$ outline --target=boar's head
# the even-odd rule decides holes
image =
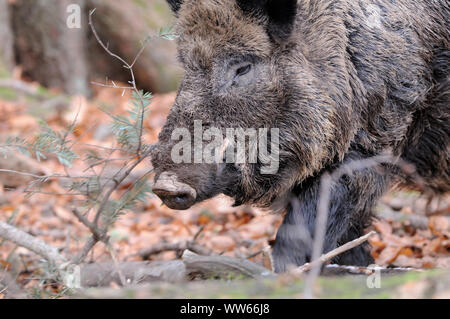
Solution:
[[[169,4],[177,17],[176,29],[179,60],[185,71],[176,99],[151,155],[156,174],[153,191],[172,209],[187,209],[196,203],[222,193],[235,199],[235,205],[246,203],[268,208],[278,198],[289,192],[291,188],[319,170],[328,162],[344,152],[348,146],[350,133],[342,135],[342,127],[349,127],[350,120],[349,101],[339,95],[339,88],[329,88],[324,85],[324,79],[328,74],[308,60],[307,52],[311,53],[315,49],[305,49],[306,41],[296,34],[299,27],[297,1],[277,0],[252,1],[234,0],[169,0]],[[244,136],[244,154],[249,154],[252,146],[248,132],[257,132],[257,145],[266,148],[266,158],[259,156],[256,161],[238,160],[239,150],[233,160],[227,160],[228,153],[223,150],[237,150],[237,138]],[[320,49],[320,44],[314,54],[336,56],[333,51]],[[342,105],[338,109],[333,102],[333,98],[342,99]],[[212,151],[204,145],[214,141],[216,148]],[[208,155],[214,154],[215,163],[204,159]],[[319,61],[323,64],[344,63],[332,61]],[[203,142],[200,152],[194,142]],[[229,129],[236,134],[226,135]],[[179,147],[182,139],[186,147]],[[328,41],[324,35],[319,41]],[[217,137],[220,132],[224,138]],[[266,139],[261,137],[266,133]]]

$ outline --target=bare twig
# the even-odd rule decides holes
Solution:
[[[0,173],[6,173],[25,176],[30,177],[41,180],[44,182],[50,179],[58,179],[56,178],[65,179],[87,179],[93,177],[88,175],[73,176],[66,174],[67,175],[62,174],[44,175],[38,175],[25,172],[4,169],[0,169]],[[103,178],[108,179],[108,176]]]
[[[118,177],[117,177],[120,172],[120,171],[112,178],[113,184],[110,188],[106,193],[97,211],[97,213],[94,219],[94,224],[98,226],[98,221],[100,216],[107,204],[111,195],[118,187],[131,173],[143,160],[149,152],[148,150],[144,156],[140,157],[133,162],[129,168]]]
[[[23,193],[30,194],[37,194],[53,196],[86,196],[86,194],[82,193],[69,193],[71,192],[65,193],[47,192],[36,190],[24,190]]]
[[[199,237],[205,228],[205,225],[202,225],[193,237],[193,239],[187,241],[172,243],[159,243],[149,248],[141,250],[136,254],[131,256],[139,256],[143,259],[146,260],[152,255],[160,253],[166,251],[174,251],[180,253],[186,250],[189,250],[200,255],[208,256],[213,255],[213,251],[197,243]]]
[[[377,233],[374,231],[372,231],[367,234],[363,236],[345,244],[321,256],[317,259],[310,263],[307,263],[300,267],[293,270],[294,274],[300,274],[309,271],[318,265],[321,265],[331,260],[337,256],[343,253],[360,245],[369,239],[373,235]]]
[[[81,223],[85,225],[96,237],[101,238],[102,234],[101,235],[100,230],[81,213],[75,208],[73,208],[72,211],[73,213]]]
[[[83,172],[87,172],[86,171],[98,166],[99,166],[106,163],[114,162],[118,162],[130,160],[132,158],[105,158],[89,165]]]
[[[98,86],[109,88],[123,89],[126,90],[134,90],[134,87],[132,86],[120,86],[114,85],[104,84],[97,82],[91,82],[91,84]]]
[[[306,297],[312,294],[312,286],[314,282],[316,277],[319,275],[321,266],[320,257],[322,253],[326,234],[328,217],[329,205],[331,189],[333,180],[331,174],[326,173],[321,177],[320,188],[320,192],[319,199],[317,207],[317,212],[315,229],[314,236],[313,247],[311,259],[314,260],[318,260],[307,279],[305,287],[305,293]]]
[[[76,256],[71,259],[71,263],[74,264],[79,264],[84,260],[91,250],[95,245],[98,241],[94,235],[92,235],[85,244],[82,249]]]
[[[129,66],[127,62],[119,56],[110,51],[109,49],[103,42],[100,38],[94,26],[93,27],[92,17],[95,12],[95,9],[94,9],[90,11],[89,16],[89,24],[93,33],[93,34],[97,41],[108,54],[113,57],[120,61],[126,66],[128,67]]]
[[[427,270],[422,269],[413,268],[407,267],[408,268],[402,267],[395,267],[393,268],[383,267],[376,265],[366,267],[343,265],[329,264],[324,267],[323,272],[326,275],[336,276],[341,275],[355,274],[366,275],[370,275],[377,271],[382,274],[401,274],[407,272],[423,272]]]
[[[49,177],[45,176],[37,175],[25,172],[16,171],[14,170],[0,169],[0,173],[5,173],[19,175],[28,177],[32,177],[38,179],[46,179]]]
[[[139,126],[139,144],[136,151],[137,159],[129,165],[125,163],[115,174],[112,178],[112,185],[107,188],[103,195],[99,194],[96,201],[100,202],[93,220],[92,222],[75,210],[74,213],[79,220],[90,229],[93,234],[85,245],[80,253],[72,259],[72,262],[76,264],[80,263],[85,259],[89,252],[95,245],[98,241],[102,241],[108,248],[109,246],[107,232],[109,225],[108,224],[100,226],[99,221],[100,217],[106,208],[111,196],[118,188],[121,184],[142,161],[149,155],[150,149],[148,149],[143,153],[141,153],[142,149],[143,119],[145,107],[143,99],[136,85],[134,73],[132,68],[143,49],[139,53],[131,65],[118,55],[112,52],[109,48],[100,38],[93,24],[92,17],[95,11],[95,9],[89,13],[89,24],[94,36],[103,49],[111,56],[123,63],[124,67],[129,70],[131,76],[130,87],[120,87],[114,84],[112,88],[131,89],[136,93],[140,100],[142,109]],[[109,86],[106,84],[101,84],[101,86]]]
[[[122,149],[118,148],[115,148],[107,147],[99,145],[92,144],[86,143],[81,143],[77,142],[76,144],[79,146],[83,146],[88,147],[97,148],[109,151],[119,151]]]
[[[148,44],[152,37],[153,36],[147,36],[145,40],[144,40],[141,48],[138,53],[135,57],[133,61],[130,65],[130,68],[133,68],[136,63],[146,48]]]
[[[101,215],[106,207],[111,196],[114,192],[120,185],[130,174],[138,164],[142,162],[146,156],[146,154],[143,156],[135,160],[135,162],[125,171],[121,175],[117,177],[120,172],[119,172],[112,178],[113,184],[106,192],[98,208],[91,227],[96,230],[85,245],[80,253],[72,259],[72,263],[77,264],[81,263],[85,259],[89,252],[95,245],[98,241],[102,241],[107,245],[109,239],[107,235],[107,232],[109,225],[103,225],[100,229],[98,223],[98,222]]]
[[[97,41],[108,54],[123,63],[124,67],[129,70],[131,78],[130,85],[131,83],[131,87],[123,87],[123,89],[131,89],[135,92],[138,97],[140,101],[141,107],[141,113],[139,117],[139,134],[138,144],[136,152],[139,157],[142,147],[143,124],[145,109],[144,101],[142,96],[136,85],[135,75],[134,74],[133,67],[140,56],[144,50],[148,41],[147,39],[146,42],[140,50],[131,64],[127,63],[123,58],[116,54],[110,51],[110,49],[103,42],[100,38],[93,24],[92,17],[96,9],[92,9],[89,15],[89,24],[94,35]]]
[[[194,236],[192,240],[195,243],[201,234],[204,230],[205,229],[205,225],[202,225]]]
[[[140,256],[142,259],[146,260],[152,255],[158,254],[167,251],[171,251],[182,252],[186,250],[190,250],[200,255],[210,256],[214,253],[207,248],[204,247],[198,244],[193,241],[183,241],[185,242],[167,243],[159,243],[149,248],[139,251],[136,255]]]
[[[114,266],[119,276],[120,281],[123,287],[127,285],[127,281],[121,269],[115,253],[113,248],[108,242],[107,249],[113,261]]]
[[[142,145],[143,125],[143,120],[145,108],[143,97],[137,88],[133,68],[137,60],[144,50],[145,44],[131,64],[127,63],[124,59],[110,51],[109,47],[103,43],[94,27],[92,20],[94,10],[89,13],[89,24],[96,40],[109,55],[122,62],[124,66],[130,73],[131,77],[130,86],[117,86],[113,81],[113,88],[130,89],[134,91],[139,98],[142,110],[138,125],[139,137],[139,144],[136,150],[136,159],[130,164],[126,163],[116,172],[112,178],[108,178],[108,183],[101,185],[103,191],[99,193],[94,202],[99,204],[92,222],[84,215],[74,208],[73,213],[79,221],[91,230],[92,235],[78,254],[72,258],[72,263],[77,264],[81,263],[99,240],[109,247],[109,238],[107,234],[111,221],[106,222],[105,225],[99,225],[99,219],[107,207],[111,196],[131,173],[149,154],[150,148],[144,150]],[[29,248],[55,264],[63,259],[56,250],[51,247],[27,234],[15,229],[10,226],[1,224],[0,232],[0,236],[18,243],[22,246]],[[0,170],[0,172],[7,173],[12,173],[35,178],[37,182],[42,183],[52,178],[90,178],[93,176],[72,176],[66,171],[66,175],[56,175],[41,176],[34,174],[9,170]],[[25,83],[19,82],[12,82],[4,83],[0,81],[0,85],[7,85],[16,87],[30,95],[36,94],[35,89]],[[76,117],[69,130],[63,137],[64,144],[69,134],[75,125]],[[196,249],[195,243],[191,243],[186,246],[198,251],[206,252],[200,248]],[[21,243],[22,236],[30,243]],[[75,193],[62,194],[63,195],[86,195]],[[111,154],[118,149],[103,148],[110,150]],[[107,163],[117,159],[108,159],[103,162]],[[35,192],[27,189],[24,192]],[[88,146],[100,147],[96,145],[90,145]],[[94,170],[95,176],[99,177]],[[89,168],[94,169],[91,165]],[[111,185],[107,184],[112,181]],[[106,164],[102,170],[101,175]]]

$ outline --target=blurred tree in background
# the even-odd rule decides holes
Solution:
[[[106,79],[125,82],[129,81],[128,74],[120,63],[113,60],[101,49],[88,28],[88,12],[96,7],[96,16],[95,23],[100,37],[108,43],[110,49],[131,63],[136,54],[149,36],[156,35],[159,29],[173,24],[174,20],[165,0],[134,0],[130,1],[108,0],[0,0],[0,40],[2,44],[0,55],[0,76],[5,77],[16,65],[25,79],[36,81],[46,87],[59,89],[68,94],[81,94],[86,96],[90,94],[90,81],[104,81]],[[175,61],[175,43],[152,37],[151,45],[143,53],[136,65],[136,80],[139,87],[154,92],[168,92],[176,89],[181,72]],[[72,4],[77,4],[81,10],[81,28],[68,28],[67,20],[71,13],[68,7]]]
[[[5,77],[8,73],[12,71],[14,58],[13,53],[13,35],[12,30],[10,24],[10,16],[8,8],[8,0],[0,0],[0,44],[1,42],[0,51],[0,77]]]

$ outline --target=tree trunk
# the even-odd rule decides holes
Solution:
[[[102,82],[106,79],[126,83],[131,80],[128,70],[124,69],[122,63],[107,54],[95,39],[87,22],[89,10],[97,8],[93,18],[95,27],[102,41],[108,45],[111,51],[131,63],[142,47],[142,43],[149,35],[153,36],[134,67],[134,71],[138,87],[155,93],[168,92],[177,88],[182,72],[176,62],[175,42],[157,38],[158,29],[173,24],[173,15],[165,0],[129,1],[107,0],[13,0],[10,5],[12,25],[14,46],[16,63],[22,68],[24,77],[37,82],[46,87],[62,89],[67,94],[89,94],[90,81]],[[81,18],[81,28],[70,28],[73,4],[78,5]],[[1,20],[8,20],[2,6],[7,7],[9,0],[0,0],[0,39],[4,44],[1,34],[7,33]],[[14,56],[9,49],[9,56]]]
[[[9,74],[12,70],[14,65],[13,42],[13,36],[11,26],[10,14],[9,9],[8,0],[0,0],[0,57],[0,77],[3,77]]]
[[[48,87],[62,88],[66,93],[88,95],[88,69],[86,61],[86,54],[85,43],[87,28],[86,16],[84,15],[85,5],[85,0],[18,0],[13,3],[13,26],[15,33],[15,44],[17,61],[23,69],[23,75],[35,80]],[[72,4],[78,5],[82,23],[80,28],[70,28],[68,22],[69,17],[68,6]]]
[[[86,0],[89,9],[96,9],[93,21],[96,29],[102,40],[109,45],[110,49],[130,63],[132,62],[142,46],[142,42],[149,36],[153,36],[135,65],[134,70],[138,87],[149,91],[161,93],[176,90],[182,72],[176,61],[176,50],[174,41],[160,39],[156,36],[159,29],[174,24],[174,18],[165,0],[130,1],[104,0]],[[89,29],[88,48],[93,75],[101,79],[107,78],[126,82],[130,80],[128,72],[123,68],[121,63],[106,54],[93,37]]]

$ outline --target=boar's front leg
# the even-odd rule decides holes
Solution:
[[[353,172],[351,175],[344,175],[331,189],[326,237],[324,244],[324,253],[363,235],[364,228],[370,225],[372,209],[378,199],[387,188],[389,179],[387,167],[375,167]],[[314,234],[317,205],[320,193],[320,176],[303,183],[294,189],[292,199],[288,206],[288,211],[278,231],[273,251],[275,271],[279,273],[286,271],[289,267],[302,265],[310,261]],[[369,252],[369,246],[367,243],[351,250],[337,257],[333,262],[340,264],[366,266],[373,262]],[[349,154],[346,161],[364,158],[358,153],[354,152]]]

